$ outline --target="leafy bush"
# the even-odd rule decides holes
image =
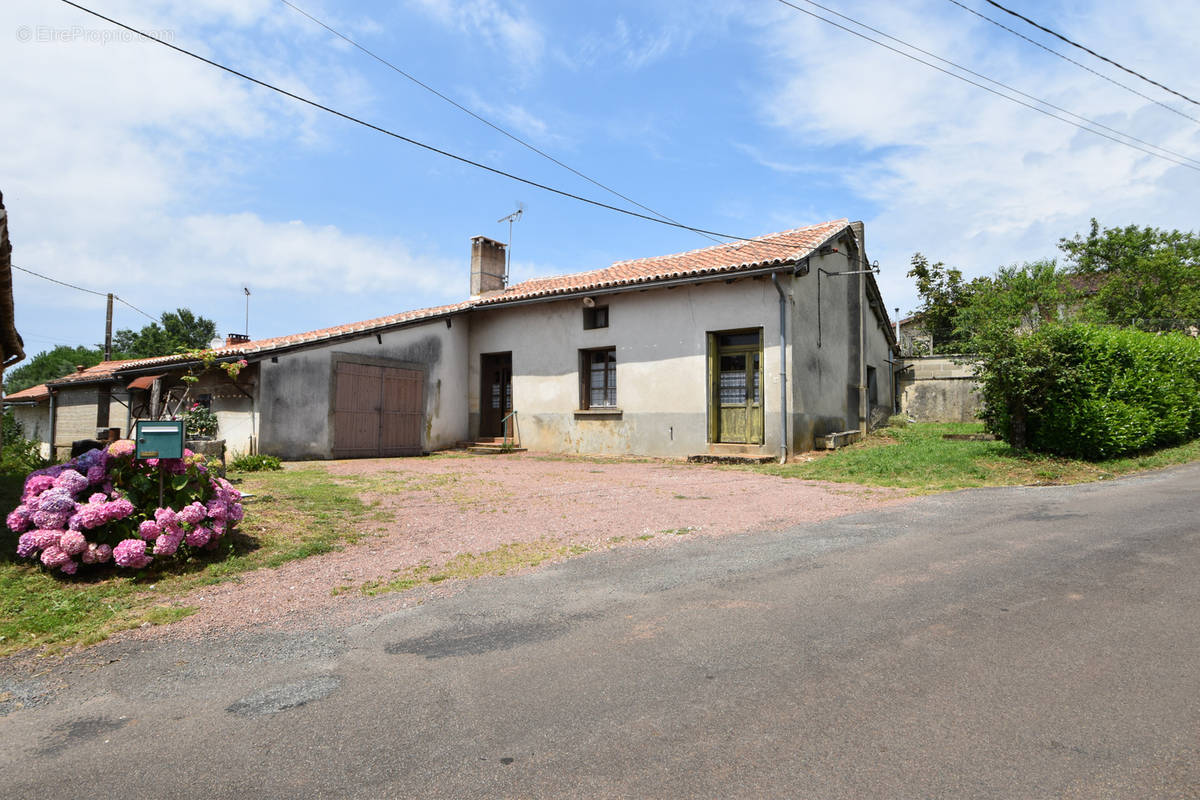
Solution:
[[[1059,455],[1097,460],[1185,442],[1200,436],[1200,341],[1178,333],[1161,335],[1082,324],[1064,325],[1051,324],[1025,335],[1014,335],[1004,356],[985,359],[980,374],[984,404],[984,418],[990,430],[1012,444]]]
[[[209,476],[203,457],[186,450],[184,459],[135,459],[133,441],[121,440],[102,450],[92,450],[66,463],[34,471],[26,479],[20,505],[7,516],[7,526],[19,536],[17,552],[20,557],[37,558],[46,566],[73,575],[82,564],[101,564],[111,560],[121,567],[137,569],[147,566],[157,557],[182,557],[199,548],[215,549],[221,539],[242,517],[241,494],[222,478]],[[158,504],[161,484],[164,503]]]
[[[194,402],[190,407],[182,413],[187,436],[192,438],[201,437],[214,437],[218,430],[218,421],[214,412],[209,408]]]
[[[282,470],[282,462],[278,457],[267,455],[251,455],[247,454],[234,457],[229,463],[228,468],[233,471],[250,472]]]
[[[21,425],[15,418],[11,409],[6,409],[0,419],[0,439],[3,449],[0,465],[0,473],[7,475],[23,475],[49,464],[41,457],[39,443],[25,439]]]
[[[896,414],[888,417],[886,424],[887,427],[896,428],[903,428],[909,426],[909,418],[904,414]]]

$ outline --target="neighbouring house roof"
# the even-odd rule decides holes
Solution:
[[[302,333],[242,342],[209,350],[217,359],[230,359],[340,338],[350,335],[367,333],[404,324],[439,318],[467,310],[473,306],[472,300],[459,303],[411,311]],[[196,360],[187,354],[172,354],[163,356],[129,361],[124,363],[122,370],[142,369]]]
[[[12,402],[36,402],[49,398],[49,390],[46,384],[40,384],[11,394],[7,394],[4,399],[5,403]]]
[[[212,349],[211,353],[220,361],[259,355],[451,316],[480,307],[492,307],[521,302],[686,279],[707,280],[797,263],[851,228],[849,220],[841,219],[744,240],[676,254],[616,262],[607,268],[555,277],[533,279],[516,284],[496,293],[447,305],[416,310],[297,334],[236,343]],[[125,373],[190,362],[195,358],[183,353],[107,364],[120,364],[120,371]],[[79,378],[68,376],[51,385]]]
[[[56,388],[77,384],[100,383],[113,380],[116,373],[120,369],[135,363],[136,359],[117,360],[103,361],[98,364],[47,382],[47,387]]]

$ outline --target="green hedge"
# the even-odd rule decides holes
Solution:
[[[981,372],[985,419],[991,431],[1013,444],[1048,453],[1097,460],[1138,452],[1149,448],[1176,445],[1200,436],[1200,341],[1179,333],[1155,334],[1126,329],[1078,324],[1045,326],[1031,334],[1013,337],[1010,349],[994,364],[985,363]]]

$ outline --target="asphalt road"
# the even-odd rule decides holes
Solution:
[[[688,541],[660,550],[622,549],[580,557],[527,575],[476,581],[452,596],[337,631],[318,618],[298,633],[253,632],[189,643],[110,643],[36,677],[7,675],[8,707],[21,698],[27,705],[0,718],[0,795],[15,798],[770,797],[855,798],[1197,798],[1200,787],[1200,464],[1103,484],[961,492],[787,531]]]

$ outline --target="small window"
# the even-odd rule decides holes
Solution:
[[[615,347],[606,349],[581,351],[581,390],[580,405],[581,409],[616,408],[616,368]]]
[[[867,378],[869,402],[871,406],[877,406],[879,402],[878,396],[879,394],[876,370],[874,366],[867,366]]]
[[[603,328],[607,328],[609,324],[609,310],[607,306],[595,306],[583,308],[583,326],[585,330]]]

